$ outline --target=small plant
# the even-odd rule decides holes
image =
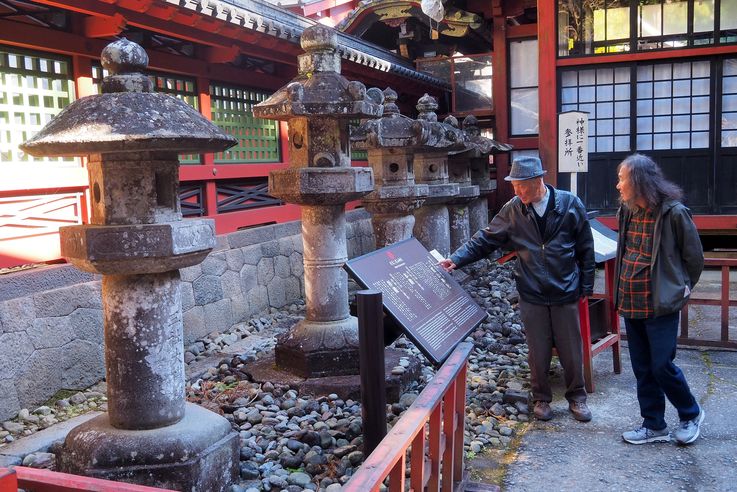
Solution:
[[[474,451],[470,450],[468,450],[465,454],[466,461],[467,460],[472,460],[476,457],[476,453]]]

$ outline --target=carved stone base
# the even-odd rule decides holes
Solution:
[[[60,471],[74,474],[176,490],[218,492],[225,491],[238,475],[239,453],[238,434],[232,431],[229,422],[219,415],[193,404],[187,404],[184,418],[178,423],[158,429],[135,431],[118,429],[111,426],[107,414],[101,415],[73,429],[66,438],[58,463]]]
[[[358,321],[356,317],[350,316],[342,320],[327,322],[320,322],[305,320],[300,321],[291,331],[278,338],[275,350],[275,356],[277,367],[281,370],[289,372],[303,378],[317,378],[327,376],[333,376],[354,375],[359,373],[358,328]]]

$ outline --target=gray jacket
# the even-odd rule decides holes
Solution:
[[[655,219],[650,272],[653,307],[655,317],[666,315],[679,311],[687,301],[691,290],[698,281],[704,265],[703,250],[696,227],[692,220],[689,209],[678,201],[665,201]],[[614,291],[616,306],[619,302],[619,289],[621,262],[625,247],[626,229],[632,214],[628,209],[621,207],[618,213],[619,223],[619,232],[616,265],[615,287]]]
[[[459,268],[482,258],[499,248],[517,251],[518,261],[515,276],[518,291],[521,298],[527,302],[539,305],[559,305],[575,302],[583,295],[590,295],[593,290],[595,267],[593,239],[585,208],[577,197],[566,191],[554,189],[554,206],[548,213],[544,235],[540,233],[532,208],[524,205],[517,196],[507,202],[486,228],[480,231],[451,255],[451,259]]]

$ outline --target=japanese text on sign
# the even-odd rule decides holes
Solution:
[[[559,114],[559,157],[558,161],[559,167],[559,172],[588,172],[588,114],[582,112],[572,111]]]

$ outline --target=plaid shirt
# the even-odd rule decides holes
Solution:
[[[650,278],[651,274],[650,268],[651,264],[655,216],[651,211],[640,209],[631,216],[626,230],[625,249],[622,259],[619,287],[619,312],[623,317],[641,319],[653,316],[653,307]]]

